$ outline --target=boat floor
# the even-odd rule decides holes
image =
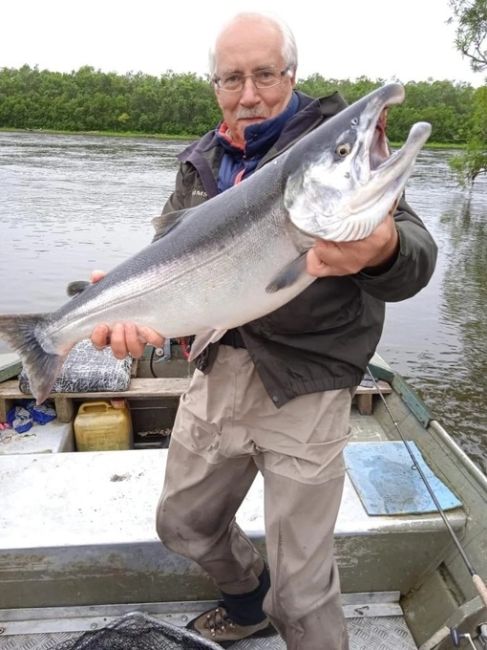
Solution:
[[[129,612],[139,611],[181,626],[212,605],[207,599],[215,596],[215,590],[197,567],[163,548],[154,529],[154,513],[164,471],[167,449],[130,451],[10,455],[0,456],[0,490],[4,498],[0,514],[0,607],[11,609],[0,609],[0,650],[53,650],[63,641],[80,636],[85,630],[98,630]],[[400,593],[407,594],[421,578],[445,556],[449,544],[441,517],[436,513],[369,516],[348,476],[336,529],[336,551],[340,569],[351,650],[413,650],[417,647],[404,619],[399,602]],[[241,526],[262,549],[265,543],[262,501],[263,482],[259,474],[237,517]],[[373,443],[389,440],[388,433],[374,417],[361,415],[352,410],[352,442]],[[277,636],[234,644],[234,650],[286,650],[283,641]],[[448,514],[452,527],[462,533],[467,513],[459,507]]]
[[[158,620],[177,626],[184,626],[194,617],[216,603],[209,601],[202,602],[139,604],[121,606],[109,605],[93,607],[62,608],[62,617],[58,608],[49,608],[33,610],[0,610],[0,623],[4,630],[4,636],[0,637],[0,650],[53,650],[60,644],[80,637],[83,631],[100,629],[128,612],[143,612]],[[416,650],[416,645],[405,622],[399,605],[392,601],[400,594],[387,592],[376,594],[348,594],[344,596],[344,606],[350,643],[350,650]],[[244,640],[234,644],[231,650],[287,650],[284,642],[277,634],[266,638]]]

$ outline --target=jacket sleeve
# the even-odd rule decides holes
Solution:
[[[167,200],[162,210],[162,215],[175,211],[187,208],[188,207],[185,202],[188,194],[188,186],[193,181],[189,177],[188,171],[189,171],[187,163],[180,163],[176,176],[174,190]]]
[[[186,165],[181,162],[176,176],[175,185],[175,189],[169,197],[164,205],[160,216],[156,217],[152,222],[154,227],[155,232],[152,241],[156,241],[162,237],[184,213],[186,209],[185,200],[187,193],[186,189],[187,184],[185,171]]]
[[[394,216],[399,236],[399,249],[395,259],[389,267],[381,272],[375,274],[372,269],[365,269],[353,277],[362,290],[378,299],[388,302],[394,302],[404,300],[413,296],[428,284],[435,267],[437,255],[437,247],[432,237],[421,220],[407,203],[403,195]]]

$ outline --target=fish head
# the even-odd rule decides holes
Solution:
[[[425,122],[416,123],[411,129],[407,140],[401,149],[391,154],[385,133],[388,107],[404,101],[405,93],[402,84],[390,83],[378,89],[341,111],[305,137],[290,149],[285,168],[286,181],[284,193],[284,203],[291,221],[299,230],[314,237],[334,241],[349,241],[362,239],[370,235],[385,218],[399,198],[412,171],[417,155],[431,133],[431,125]]]

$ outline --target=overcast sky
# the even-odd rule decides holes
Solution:
[[[167,71],[206,73],[208,48],[217,25],[226,17],[238,11],[257,9],[277,14],[288,23],[295,33],[299,50],[298,78],[317,72],[328,78],[355,78],[363,75],[373,79],[397,79],[403,82],[412,80],[443,79],[468,82],[477,87],[484,82],[484,75],[472,72],[468,63],[454,47],[454,28],[446,23],[450,13],[447,0],[289,0],[187,0],[11,0],[1,5],[0,66],[17,68],[25,63],[39,68],[68,72],[88,64],[97,69],[122,73],[136,71],[157,75]]]

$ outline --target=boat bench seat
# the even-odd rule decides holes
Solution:
[[[50,398],[54,400],[58,419],[62,422],[69,422],[73,420],[76,401],[123,398],[129,400],[153,398],[163,398],[174,397],[179,398],[186,390],[189,384],[190,378],[144,378],[132,377],[128,390],[119,392],[51,393]],[[23,399],[30,397],[19,390],[18,381],[11,380],[0,383],[0,422],[6,422],[6,414],[16,400]],[[373,405],[373,397],[377,395],[378,391],[375,387],[359,386],[356,392],[355,399],[359,412],[363,414],[371,414]],[[392,389],[387,382],[379,381],[378,385],[382,393],[389,394]]]
[[[167,449],[127,451],[16,455],[0,456],[0,492],[3,498],[0,513],[0,608],[6,608],[211,599],[217,596],[213,584],[197,566],[163,547],[156,536],[154,515],[163,480]],[[440,562],[450,543],[438,514],[369,517],[353,486],[347,478],[335,535],[336,551],[344,592],[392,591],[407,592],[430,565]],[[239,524],[264,551],[262,478],[259,474],[237,515]],[[461,508],[448,513],[454,530],[461,531],[465,524],[465,516]],[[326,501],[326,483],[322,489]]]

